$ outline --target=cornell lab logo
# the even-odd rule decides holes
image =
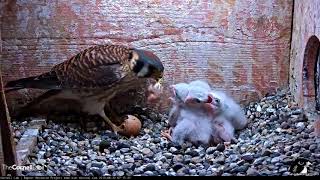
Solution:
[[[289,169],[289,173],[290,172],[295,175],[306,175],[308,170],[308,168],[311,164],[307,159],[301,158],[297,158],[291,165]]]
[[[10,166],[3,164],[2,167],[5,170],[14,170],[29,171],[45,170],[47,170],[47,166],[45,165],[35,165],[37,166],[29,165],[24,166],[20,165],[14,165]]]

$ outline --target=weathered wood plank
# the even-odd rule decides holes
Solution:
[[[3,90],[3,84],[1,72],[1,64],[0,67],[0,88],[1,92],[0,97],[0,115],[1,143],[2,151],[1,155],[3,156],[3,161],[1,158],[0,162],[3,162],[0,167],[2,170],[3,166],[3,165],[10,166],[16,164],[16,160],[15,147],[12,135],[10,118],[6,102],[5,94]],[[16,175],[16,171],[14,170],[9,170],[5,172],[2,172],[6,174]]]

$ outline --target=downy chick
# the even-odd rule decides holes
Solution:
[[[172,107],[169,113],[169,126],[171,127],[175,127],[177,122],[179,113],[180,113],[180,109],[184,106],[184,101],[186,98],[188,94],[188,91],[189,85],[185,83],[180,83],[170,86],[172,93],[172,97],[170,97],[171,103],[172,103]]]
[[[198,105],[194,104],[190,107],[182,108],[179,115],[177,125],[173,128],[172,133],[171,140],[176,143],[180,145],[186,141],[188,141],[196,145],[203,144],[209,144],[211,139],[212,130],[211,121],[210,117],[207,114],[203,109],[198,108],[198,106],[201,106],[200,103],[194,102]]]
[[[214,116],[220,115],[224,116],[224,118],[230,121],[235,130],[240,130],[246,127],[248,121],[240,105],[235,102],[232,98],[225,93],[221,91],[218,91],[214,90],[210,92],[210,95],[212,99],[218,99],[218,101],[212,101],[211,105],[212,105],[211,109],[215,109],[216,110],[212,113],[216,115]]]
[[[205,143],[210,140],[210,133],[200,133],[194,132],[198,129],[208,129],[205,131],[212,131],[207,128],[211,129],[210,124],[205,121],[209,121],[208,116],[208,112],[204,112],[205,110],[203,102],[206,102],[208,98],[208,91],[196,85],[196,83],[191,85],[184,83],[180,83],[172,86],[173,97],[171,98],[173,105],[169,114],[169,131],[161,134],[171,140],[180,144],[184,142],[187,138],[189,141],[196,142],[197,141]],[[172,129],[175,131],[171,133]],[[202,119],[204,120],[197,120]],[[200,125],[205,124],[207,125]]]

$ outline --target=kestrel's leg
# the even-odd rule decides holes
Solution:
[[[106,108],[110,113],[110,118],[111,118],[113,122],[120,123],[122,123],[121,119],[114,111],[111,107],[110,103],[106,103]]]
[[[172,131],[172,127],[171,127],[166,131],[161,132],[161,136],[162,136],[171,141],[172,141],[172,136],[171,135]]]
[[[121,130],[118,126],[115,125],[106,115],[103,109],[99,114],[111,128],[114,133],[116,133]]]

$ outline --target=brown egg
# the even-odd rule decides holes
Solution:
[[[139,135],[139,133],[141,129],[141,121],[136,117],[132,115],[127,115],[127,119],[125,119],[123,123],[120,125],[121,131],[118,132],[123,135],[128,137],[135,136]]]

